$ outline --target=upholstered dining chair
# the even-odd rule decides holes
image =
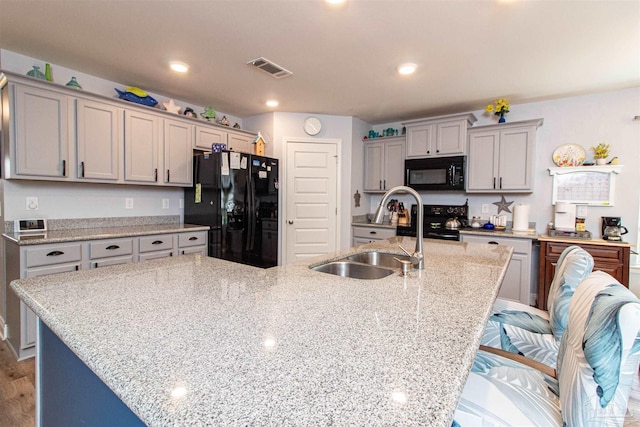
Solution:
[[[556,365],[559,344],[568,320],[567,308],[578,284],[592,271],[594,264],[592,256],[586,251],[578,246],[569,246],[561,254],[558,260],[553,280],[550,287],[547,303],[548,311],[544,311],[527,305],[498,298],[493,307],[493,312],[487,324],[481,343],[482,345],[496,348],[522,355],[555,369]]]
[[[597,271],[590,274],[578,287],[569,305],[569,321],[562,338],[558,358],[557,378],[526,365],[486,351],[479,350],[454,416],[453,427],[506,425],[565,426],[623,426],[632,382],[637,374],[640,360],[640,300],[607,273]],[[504,352],[508,357],[525,360],[522,356]]]

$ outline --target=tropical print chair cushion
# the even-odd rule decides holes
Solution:
[[[598,271],[591,274],[579,287],[570,304],[569,311],[569,323],[561,344],[558,362],[558,372],[563,420],[570,426],[592,425],[623,426],[632,381],[638,370],[640,359],[640,301],[627,289],[606,273]]]
[[[568,303],[578,285],[593,269],[593,259],[589,253],[577,246],[570,246],[563,251],[558,260],[558,266],[549,293],[549,312],[544,311],[519,303],[501,299],[497,299],[493,308],[493,313],[488,322],[481,343],[486,346],[502,349],[514,353],[523,355],[553,368],[556,367],[559,342],[568,320]]]
[[[569,323],[561,342],[558,365],[558,381],[534,369],[502,357],[482,351],[478,352],[454,416],[453,427],[479,426],[485,427],[502,425],[521,426],[623,426],[631,383],[638,370],[640,355],[640,300],[606,273],[594,272],[579,286],[570,304]]]
[[[464,388],[454,416],[453,426],[458,427],[480,426],[484,427],[501,426],[561,426],[560,404],[558,396],[558,381],[537,370],[499,356],[479,350]]]

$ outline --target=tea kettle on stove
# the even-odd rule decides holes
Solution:
[[[604,240],[617,241],[621,241],[622,237],[621,236],[628,233],[628,229],[621,225],[621,217],[602,217],[602,237]]]
[[[450,218],[446,221],[445,226],[446,229],[451,230],[456,230],[460,228],[461,227],[461,223],[456,216],[455,218]]]

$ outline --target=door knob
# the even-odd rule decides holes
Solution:
[[[293,221],[289,220],[288,222],[291,226],[293,223]]]

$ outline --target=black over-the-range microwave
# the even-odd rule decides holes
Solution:
[[[434,191],[465,191],[465,185],[464,173],[465,167],[465,156],[454,156],[452,157],[441,157],[431,158],[409,159],[405,160],[405,185],[417,190]]]

